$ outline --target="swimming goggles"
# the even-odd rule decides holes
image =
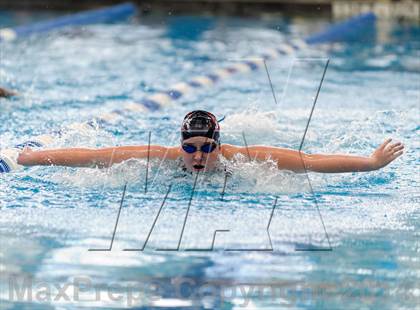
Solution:
[[[207,143],[203,144],[200,148],[200,151],[204,153],[210,153],[214,151],[217,147],[217,143],[211,142],[213,143]],[[186,144],[182,144],[182,149],[187,153],[191,154],[197,152],[198,148],[194,145],[188,144],[184,143]]]

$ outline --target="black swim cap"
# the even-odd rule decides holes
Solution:
[[[212,113],[205,111],[201,110],[197,110],[188,113],[184,118],[181,129],[182,140],[197,136],[201,136],[211,138],[219,142],[220,136],[220,127],[216,118]]]

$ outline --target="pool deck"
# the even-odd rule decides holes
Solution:
[[[140,14],[167,14],[171,15],[192,13],[197,14],[241,15],[278,14],[301,15],[307,16],[314,15],[325,15],[337,18],[344,18],[362,13],[368,11],[373,11],[377,16],[386,18],[390,17],[403,18],[414,20],[419,20],[420,12],[420,0],[402,0],[398,1],[386,0],[134,0],[130,1],[138,6]],[[62,0],[58,1],[54,0],[0,0],[0,9],[25,10],[67,10],[65,11],[83,10],[128,2],[127,0]]]

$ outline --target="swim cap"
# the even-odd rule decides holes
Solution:
[[[219,142],[220,136],[220,127],[216,118],[212,113],[205,111],[201,110],[197,110],[188,113],[184,118],[181,129],[182,140],[197,136],[201,136],[211,138]]]

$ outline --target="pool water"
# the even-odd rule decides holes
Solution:
[[[222,142],[244,145],[244,134],[248,144],[261,144],[298,149],[327,58],[330,63],[303,146],[306,153],[338,153],[368,155],[389,136],[405,143],[405,154],[384,169],[366,173],[326,174],[296,174],[277,170],[272,162],[259,163],[240,158],[228,164],[233,173],[225,181],[225,174],[187,175],[172,163],[150,162],[147,191],[145,187],[147,161],[131,160],[108,169],[33,167],[0,176],[1,305],[7,309],[150,308],[209,309],[414,309],[420,305],[420,213],[418,192],[420,76],[419,26],[389,23],[384,27],[358,41],[308,48],[293,56],[267,62],[277,102],[273,98],[266,70],[239,74],[216,85],[188,95],[169,107],[154,113],[136,113],[104,128],[80,131],[68,129],[51,147],[94,147],[147,144],[150,131],[152,144],[175,145],[179,143],[179,126],[184,114],[193,109],[207,109],[221,118]],[[328,26],[329,21],[319,18],[305,20],[282,17],[253,18],[170,16],[141,19],[137,22],[86,26],[1,44],[0,85],[17,90],[23,95],[11,100],[0,100],[0,148],[7,148],[38,134],[49,133],[141,99],[146,95],[170,89],[173,84],[264,52],[286,41],[307,36]],[[20,14],[2,12],[2,26],[18,24]],[[15,293],[25,279],[33,298],[17,298]],[[70,298],[58,294],[63,285]],[[144,251],[123,251],[141,248],[148,240]],[[125,185],[126,189],[122,208],[120,203]],[[225,230],[217,233],[213,244],[214,230]],[[156,218],[152,233],[147,237]]]

